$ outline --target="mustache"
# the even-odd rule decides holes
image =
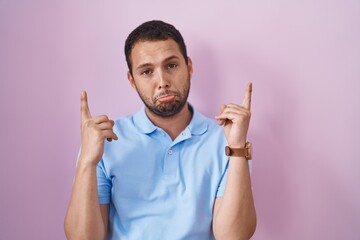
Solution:
[[[161,97],[166,95],[170,95],[168,94],[176,96],[180,95],[178,93],[178,92],[173,91],[169,90],[165,90],[161,92],[154,97],[155,101],[156,100]]]

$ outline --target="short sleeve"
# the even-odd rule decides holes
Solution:
[[[228,163],[227,163],[223,174],[222,176],[219,184],[218,187],[216,194],[216,197],[222,197],[224,193],[225,189],[226,183],[228,172]]]
[[[111,180],[107,175],[105,167],[103,161],[101,160],[97,166],[97,177],[98,195],[99,203],[102,204],[108,204],[110,203],[111,193],[112,184]]]
[[[226,183],[228,172],[228,165],[227,163],[225,170],[225,171],[222,177],[219,185],[217,190],[216,197],[222,197],[224,195]],[[248,163],[250,174],[251,176],[252,166],[252,160],[249,160]]]

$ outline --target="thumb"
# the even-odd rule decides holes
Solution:
[[[91,116],[87,100],[87,95],[86,91],[82,91],[81,94],[81,121],[83,121],[91,118]]]

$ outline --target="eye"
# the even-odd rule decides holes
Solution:
[[[177,67],[177,64],[175,64],[171,63],[173,64],[168,64],[167,68],[168,66],[168,69],[172,69]]]
[[[142,71],[141,74],[142,75],[148,75],[152,73],[152,71],[148,69],[146,69]]]

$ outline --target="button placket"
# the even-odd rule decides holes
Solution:
[[[179,158],[178,160],[178,158],[179,156],[177,152],[174,148],[170,148],[165,155],[164,164],[164,174],[169,175],[175,175],[177,171]]]

